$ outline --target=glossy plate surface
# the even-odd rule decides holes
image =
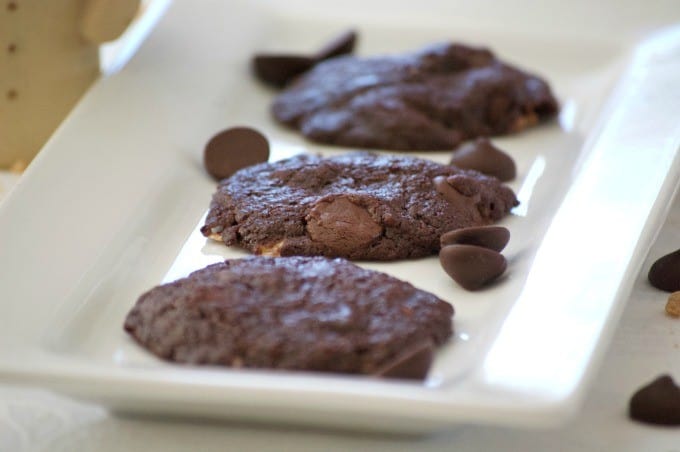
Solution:
[[[399,431],[431,430],[463,422],[537,426],[559,423],[577,410],[644,256],[678,185],[680,130],[680,29],[667,29],[635,42],[618,42],[600,37],[579,38],[562,32],[537,37],[490,24],[481,29],[431,16],[414,16],[406,26],[398,18],[324,14],[318,9],[288,11],[236,2],[181,2],[175,2],[128,65],[97,83],[50,142],[0,209],[0,378],[4,381],[40,384],[72,395],[104,403],[116,410]],[[255,50],[309,50],[352,24],[360,33],[359,55],[407,51],[435,41],[456,40],[490,46],[504,59],[547,77],[563,105],[558,120],[521,134],[497,139],[496,144],[516,158],[518,177],[511,184],[522,202],[502,224],[511,230],[506,277],[487,290],[471,293],[458,288],[441,269],[436,258],[385,264],[361,264],[400,277],[455,304],[455,337],[438,355],[430,376],[424,384],[318,374],[185,367],[161,362],[135,345],[122,330],[123,318],[142,291],[226,257],[244,256],[243,252],[209,243],[197,232],[215,186],[201,168],[202,147],[216,131],[235,125],[253,125],[270,136],[274,160],[300,152],[349,152],[312,144],[273,123],[266,110],[275,93],[254,82],[248,70],[249,58]],[[425,157],[446,163],[449,153],[421,153]]]

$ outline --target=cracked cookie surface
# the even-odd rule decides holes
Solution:
[[[410,54],[369,58],[341,57],[323,62],[295,81],[277,97],[272,107],[272,113],[278,121],[296,129],[312,141],[351,147],[399,150],[435,150],[452,149],[462,141],[480,136],[489,136],[517,132],[555,115],[558,110],[558,105],[547,83],[540,78],[500,61],[488,49],[471,47],[460,44],[438,44]]]
[[[215,364],[237,367],[309,370],[369,374],[380,373],[381,368],[400,359],[405,351],[423,344],[433,348],[442,344],[452,335],[452,306],[433,295],[388,275],[359,267],[345,260],[298,256],[286,258],[250,258],[231,260],[209,266],[177,281],[156,287],[141,296],[126,318],[124,328],[142,345],[161,358],[178,362],[197,364]],[[390,376],[411,377],[406,374]]]
[[[517,202],[514,192],[495,178],[476,172],[413,157],[356,152],[331,158],[303,155],[272,163],[265,163],[244,169],[221,181],[213,197],[205,225],[200,229],[204,235],[229,245],[238,245],[254,253],[273,256],[316,255],[362,260],[391,260],[422,257],[438,253],[440,246],[439,237],[452,229],[489,224],[502,218]]]

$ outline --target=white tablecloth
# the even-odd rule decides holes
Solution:
[[[656,427],[631,422],[626,415],[627,402],[632,392],[661,373],[669,373],[680,380],[680,320],[665,316],[664,309],[667,294],[653,288],[647,283],[646,272],[656,258],[680,247],[680,198],[677,198],[667,219],[638,276],[627,306],[583,409],[568,425],[556,430],[526,431],[483,426],[462,426],[434,435],[415,438],[319,431],[268,426],[240,425],[192,420],[173,420],[157,418],[114,417],[101,407],[76,402],[38,389],[0,386],[0,452],[41,451],[161,451],[166,452],[191,450],[210,451],[240,450],[345,451],[351,450],[424,451],[454,450],[459,451],[515,451],[519,452],[560,451],[680,452],[680,428]],[[18,178],[5,173],[0,173],[1,197]]]

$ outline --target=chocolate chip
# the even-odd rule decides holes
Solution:
[[[346,54],[352,53],[357,39],[357,33],[353,30],[347,30],[330,41],[319,50],[314,56],[314,60],[317,62]]]
[[[347,196],[342,195],[329,200],[323,198],[314,206],[306,218],[307,230],[311,239],[325,244],[339,255],[347,255],[356,249],[367,245],[382,234],[382,226],[376,222],[368,211],[363,207],[350,200]]]
[[[482,173],[496,177],[502,181],[508,181],[514,179],[516,175],[516,166],[513,159],[508,155],[496,147],[486,138],[482,137],[464,145],[455,151],[449,163],[460,168],[477,170]]]
[[[462,244],[479,246],[491,249],[498,252],[502,251],[507,244],[510,238],[510,233],[507,228],[500,226],[481,226],[477,227],[470,227],[453,230],[446,233],[441,236],[440,241],[442,247],[449,245]]]
[[[436,191],[443,195],[443,196],[448,202],[452,204],[467,203],[471,201],[468,196],[466,196],[460,191],[455,189],[450,182],[453,178],[452,176],[447,177],[445,176],[438,176],[433,179],[433,183]]]
[[[498,277],[505,271],[507,264],[505,257],[499,253],[490,249],[472,245],[450,245],[442,248],[439,254],[440,262],[447,274],[465,289],[470,291],[479,289],[488,284]]]
[[[326,44],[317,52],[311,56],[306,55],[284,54],[257,54],[253,59],[253,69],[255,74],[261,81],[279,88],[283,87],[291,81],[295,77],[307,71],[321,61],[344,54],[352,52],[357,38],[356,32],[349,30],[341,34]]]
[[[235,127],[220,132],[211,138],[204,149],[204,167],[209,174],[219,180],[230,176],[241,168],[267,161],[269,156],[269,144],[266,138],[259,132],[253,129],[245,127]]]
[[[629,416],[634,420],[646,423],[662,425],[680,425],[680,387],[675,384],[671,376],[667,375],[662,375],[649,384],[641,388],[634,393],[629,403]]]
[[[417,345],[407,349],[392,361],[386,364],[375,373],[376,376],[387,378],[394,378],[420,380],[424,380],[434,359],[434,347],[431,341],[425,341]]]
[[[473,176],[460,174],[447,177],[445,176],[438,176],[433,179],[433,184],[436,191],[441,194],[446,201],[451,205],[452,210],[469,212],[474,223],[479,224],[484,224],[483,217],[494,218],[490,214],[488,207],[482,203],[482,198],[479,192],[479,184],[475,184]]]
[[[260,80],[271,85],[278,87],[283,87],[296,76],[308,70],[315,64],[315,60],[307,56],[293,55],[283,55],[261,54],[255,56],[253,60],[253,68],[255,73]]]
[[[658,289],[670,292],[680,291],[680,249],[658,259],[651,267],[648,274],[649,282]]]

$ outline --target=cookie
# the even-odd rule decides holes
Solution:
[[[444,344],[452,334],[453,306],[405,282],[379,272],[363,269],[345,260],[319,257],[297,257],[281,258],[249,257],[211,265],[175,282],[156,287],[141,296],[126,318],[124,328],[139,344],[163,359],[183,363],[221,365],[235,367],[322,371],[421,379],[426,373],[428,349]]]
[[[412,157],[369,154],[357,152],[330,158],[306,155],[247,168],[220,182],[211,204],[205,224],[201,230],[204,235],[229,245],[238,245],[254,253],[274,256],[305,255],[320,255],[353,259],[390,260],[428,256],[439,252],[441,235],[453,229],[489,224],[503,217],[518,203],[512,190],[493,178],[479,173]]]
[[[431,46],[411,54],[366,58],[348,56],[331,59],[319,64],[292,83],[275,100],[272,107],[273,116],[282,123],[296,129],[313,141],[341,146],[398,150],[439,150],[452,149],[465,140],[477,137],[514,133],[554,116],[558,110],[558,104],[547,83],[537,76],[523,71],[501,61],[488,49],[449,43]]]

